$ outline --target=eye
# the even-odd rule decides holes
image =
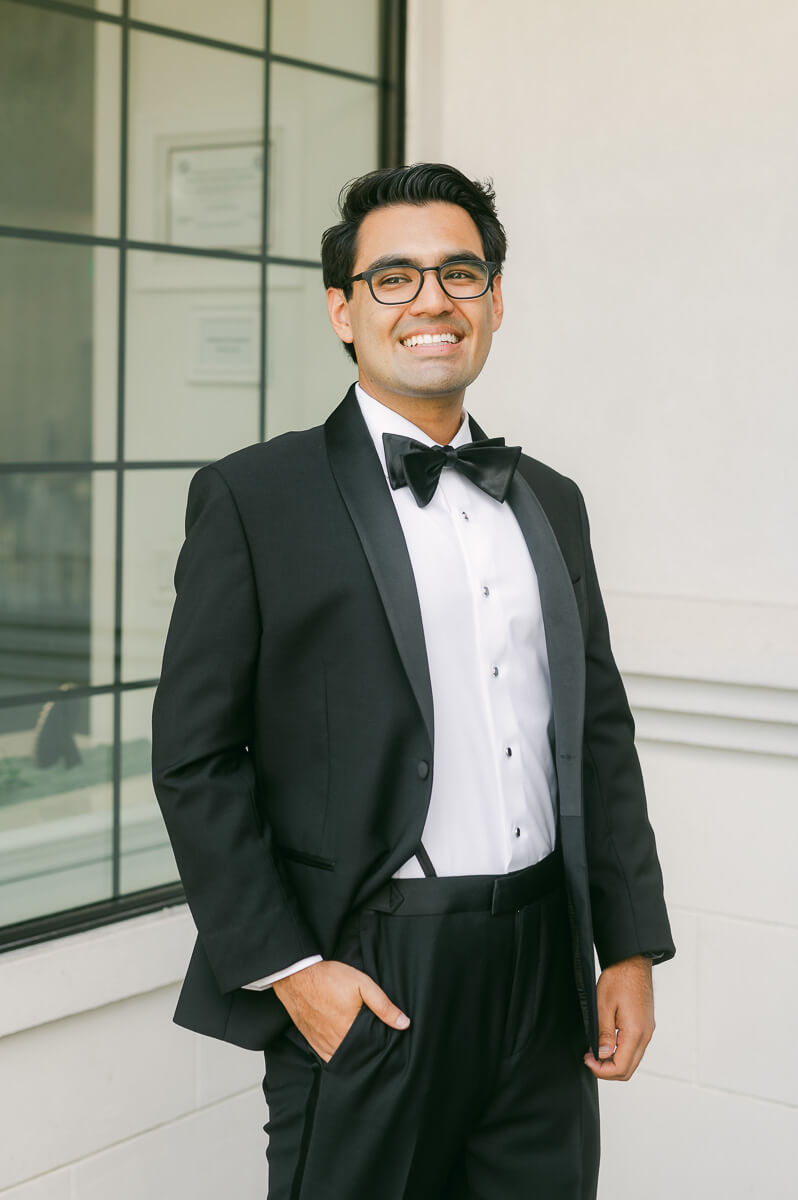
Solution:
[[[387,287],[398,286],[409,283],[411,277],[411,272],[405,269],[399,268],[392,268],[374,276],[374,283],[380,287]]]
[[[465,263],[457,263],[446,266],[443,270],[443,275],[446,281],[454,281],[458,280],[471,282],[483,278],[484,273],[478,265]]]

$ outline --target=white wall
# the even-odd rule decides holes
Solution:
[[[186,1032],[170,1023],[178,987],[193,940],[193,924],[184,909],[173,909],[70,938],[4,955],[0,959],[0,1192],[5,1200],[158,1200],[215,1200],[228,1195],[240,1200],[263,1200],[266,1183],[262,1057]]]
[[[510,244],[505,280],[506,320],[470,403],[481,423],[577,479],[586,494],[617,654],[629,686],[678,948],[677,959],[656,971],[659,1031],[635,1083],[602,1086],[605,1200],[783,1197],[795,1193],[789,1146],[798,1132],[798,1060],[792,1028],[798,969],[798,877],[793,862],[798,826],[798,557],[795,552],[798,343],[794,333],[798,233],[793,211],[798,173],[796,40],[798,8],[787,0],[650,0],[501,0],[487,9],[475,0],[410,0],[407,160],[449,160],[473,175],[493,177]]]

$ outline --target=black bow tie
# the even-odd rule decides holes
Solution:
[[[408,485],[420,508],[426,506],[434,495],[442,469],[448,464],[458,470],[482,490],[499,502],[504,502],[521,453],[521,447],[506,447],[504,438],[485,439],[457,447],[436,445],[429,447],[411,438],[384,432],[383,437],[389,481],[394,490]]]

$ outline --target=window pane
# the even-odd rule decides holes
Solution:
[[[55,230],[115,236],[118,231],[119,185],[120,31],[116,26],[17,4],[0,5],[0,152],[0,223]]]
[[[356,368],[329,324],[325,293],[320,270],[271,265],[268,276],[267,388],[266,408],[268,437],[291,429],[306,428],[322,422],[337,404],[356,377]]]
[[[272,0],[272,35],[271,48],[274,53],[320,63],[375,76],[378,71],[378,46],[380,5],[373,0],[348,0],[344,3],[331,3],[327,0]]]
[[[160,673],[164,642],[174,601],[173,573],[184,535],[184,519],[188,487],[193,470],[139,470],[128,472],[125,487],[125,520],[123,576],[123,678],[127,681],[156,678]]]
[[[195,0],[132,0],[130,14],[132,18],[221,40],[262,49],[265,43],[265,0],[236,0],[232,3],[199,3]]]
[[[259,253],[261,248],[263,105],[264,63],[259,59],[152,34],[134,33],[131,37],[130,160],[130,237],[140,240]]]
[[[0,709],[0,911],[4,925],[108,898],[112,885],[112,699],[108,695],[70,699],[67,693],[52,704]]]
[[[10,462],[109,459],[115,457],[117,394],[117,287],[118,255],[116,250],[0,237],[0,359],[3,376],[3,429],[0,441],[0,460]]]
[[[122,771],[121,794],[121,892],[126,893],[175,881],[178,874],[168,837],[154,793],[151,777],[151,718],[154,689],[143,689],[122,693],[122,744],[121,751]]]
[[[0,697],[82,685],[106,683],[112,680],[114,567],[114,481],[112,473],[82,473],[0,474],[0,671]]]
[[[122,0],[71,0],[72,3],[84,8],[115,15],[121,15],[122,7]]]
[[[9,924],[111,898],[113,888],[114,712],[121,717],[121,744],[117,745],[121,894],[173,882],[178,876],[150,779],[152,687],[86,697],[75,689],[114,685],[117,652],[123,681],[134,684],[157,677],[174,597],[173,572],[181,545],[187,490],[194,468],[158,467],[157,462],[215,459],[260,437],[263,321],[260,262],[224,259],[218,251],[318,260],[321,232],[337,218],[336,199],[343,183],[377,164],[381,89],[376,84],[272,61],[268,157],[263,148],[265,56],[186,42],[185,33],[264,51],[268,12],[272,53],[345,72],[376,76],[381,61],[380,22],[385,6],[370,0],[236,0],[228,5],[176,0],[80,0],[55,6],[0,2],[0,224],[48,232],[119,238],[122,30],[96,15],[129,16],[178,35],[130,30],[127,237],[163,247],[163,253],[126,249],[124,389],[119,393],[120,250],[0,235],[0,356],[3,383],[0,470],[0,924]],[[357,372],[329,326],[320,270],[269,264],[266,347],[267,433],[317,424],[337,405]],[[267,244],[262,241],[263,201],[268,182]],[[114,466],[119,446],[128,468]]]
[[[126,456],[128,460],[213,459],[258,439],[261,318],[260,293],[260,267],[256,264],[144,252],[130,253],[127,318],[128,342],[126,361]]]
[[[378,121],[378,90],[376,86],[277,64],[272,69],[269,171],[269,252],[279,256],[319,259],[321,232],[337,220],[337,197],[344,182],[375,167],[377,159]]]

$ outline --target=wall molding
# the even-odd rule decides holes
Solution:
[[[707,682],[795,692],[798,688],[798,604],[759,604],[717,599],[614,592],[610,589],[604,593],[616,659],[624,673]]]
[[[798,689],[723,682],[624,671],[624,680],[636,723],[638,740],[779,756],[798,759]]]

